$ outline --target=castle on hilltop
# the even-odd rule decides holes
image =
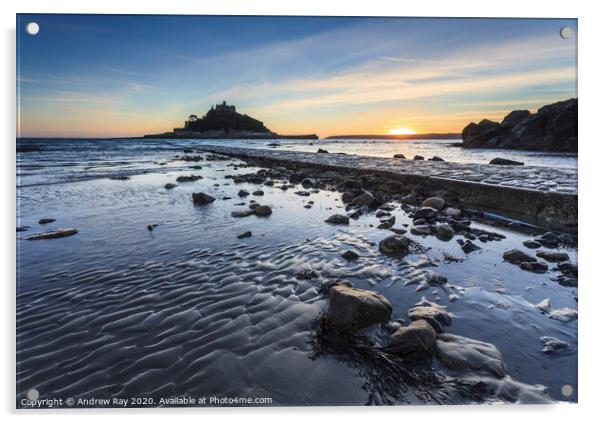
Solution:
[[[180,138],[195,138],[199,139],[208,138],[236,138],[241,139],[249,138],[262,139],[285,138],[289,137],[294,138],[304,138],[317,139],[316,134],[296,136],[283,136],[276,133],[267,128],[264,123],[250,116],[236,112],[236,106],[224,102],[217,104],[211,107],[204,116],[200,118],[196,115],[192,114],[184,121],[184,125],[178,128],[174,128],[173,132],[145,135],[148,138],[167,138],[171,137]]]
[[[209,111],[201,118],[196,115],[190,115],[181,128],[174,128],[174,133],[183,136],[198,137],[196,136],[215,137],[271,137],[275,134],[267,128],[262,122],[245,114],[241,114],[236,111],[236,106],[229,105],[224,101],[211,107]]]

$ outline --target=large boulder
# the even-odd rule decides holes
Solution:
[[[444,199],[440,197],[432,197],[428,198],[422,202],[421,207],[429,207],[434,209],[439,210],[443,209],[446,203],[445,199]]]
[[[386,322],[391,319],[392,306],[388,300],[383,296],[376,292],[355,288],[343,285],[336,285],[329,289],[330,300],[328,314],[331,318],[333,323],[352,332],[359,331],[372,325]]]
[[[503,158],[498,157],[493,159],[488,163],[491,165],[513,165],[520,166],[524,165],[524,162],[521,162]]]
[[[369,192],[368,191],[364,191],[363,193],[359,195],[352,199],[351,203],[357,206],[378,207],[379,203],[375,197]]]
[[[334,214],[327,218],[324,222],[337,225],[348,225],[349,223],[349,217],[345,215],[338,214]]]
[[[436,216],[438,211],[438,210],[432,207],[421,207],[414,213],[413,218],[416,219],[430,219]]]
[[[387,351],[398,355],[405,355],[415,353],[420,353],[429,352],[433,350],[436,344],[437,334],[430,324],[424,320],[417,320],[412,322],[407,326],[398,328],[391,336],[389,344],[386,348]]]
[[[503,253],[503,258],[504,260],[514,264],[520,264],[524,262],[537,262],[536,258],[525,253],[517,249],[513,249],[507,251]]]
[[[453,369],[467,369],[480,372],[485,372],[502,379],[506,375],[506,371],[502,355],[495,345],[451,334],[440,334],[436,343],[437,358],[447,367]]]
[[[380,241],[379,246],[379,251],[384,254],[394,256],[401,256],[405,255],[409,253],[409,249],[410,243],[409,239],[402,235],[392,235]]]
[[[215,199],[215,198],[207,194],[201,192],[197,193],[192,193],[192,197],[194,205],[205,205],[211,203],[216,200]]]
[[[256,216],[262,217],[266,217],[272,214],[272,210],[270,206],[264,205],[259,205],[253,209]]]

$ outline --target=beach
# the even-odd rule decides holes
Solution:
[[[533,174],[531,186],[505,185],[505,189],[530,190],[542,195],[576,196],[576,155],[482,150],[467,152],[442,141],[393,143],[381,140],[310,142],[297,141],[94,140],[34,141],[23,143],[40,149],[18,153],[17,178],[17,267],[17,398],[35,386],[42,399],[49,396],[82,398],[123,397],[168,398],[194,396],[271,398],[271,405],[309,405],[531,403],[577,400],[577,227],[545,236],[551,229],[511,214],[488,213],[474,204],[464,204],[451,188],[403,181],[401,189],[379,190],[383,176],[349,170],[370,150],[373,159],[392,160],[394,154],[404,154],[411,168],[482,168],[484,172],[511,172],[510,167],[486,165],[496,155],[526,163],[515,172],[520,175]],[[391,318],[358,331],[329,326],[327,318],[334,297],[329,288],[343,284],[382,295],[391,306]],[[412,316],[428,307],[438,310],[436,344],[409,359],[391,349],[393,335],[417,319]],[[406,238],[412,247],[402,254],[387,254],[381,243],[390,236]],[[77,233],[54,239],[26,240],[30,235],[76,227]],[[344,167],[314,167],[336,153],[347,153]],[[295,153],[303,154],[301,164],[291,165]],[[419,153],[426,159],[416,166],[411,159]],[[435,155],[444,158],[444,164],[427,160]],[[515,259],[514,249],[528,256]],[[253,149],[254,154],[244,154],[243,147]]]

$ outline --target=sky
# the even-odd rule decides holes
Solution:
[[[121,137],[164,132],[180,126],[190,114],[204,115],[211,105],[225,101],[236,106],[238,111],[255,117],[280,134],[316,134],[320,135],[459,132],[470,122],[487,118],[500,121],[511,110],[524,109],[535,111],[543,105],[577,96],[577,20],[571,19],[477,19],[417,18],[168,16],[106,15],[23,15],[17,15],[17,63],[18,137]],[[33,37],[25,32],[28,22],[38,22],[41,31]],[[573,29],[573,37],[564,40],[558,33],[563,25]]]

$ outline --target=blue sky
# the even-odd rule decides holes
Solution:
[[[576,96],[576,41],[577,25],[576,20],[375,18],[64,15],[18,15],[17,24],[19,136],[133,136],[170,130],[192,113],[201,115],[213,104],[225,100],[236,105],[238,110],[264,121],[269,128],[283,134],[316,132],[320,135],[385,133],[401,128],[417,132],[458,132],[469,122],[486,117],[499,119],[512,110],[522,108],[534,110],[544,104]],[[31,37],[23,29],[31,20],[40,24],[40,34]],[[561,26],[570,26],[576,35],[567,41],[558,36]]]

